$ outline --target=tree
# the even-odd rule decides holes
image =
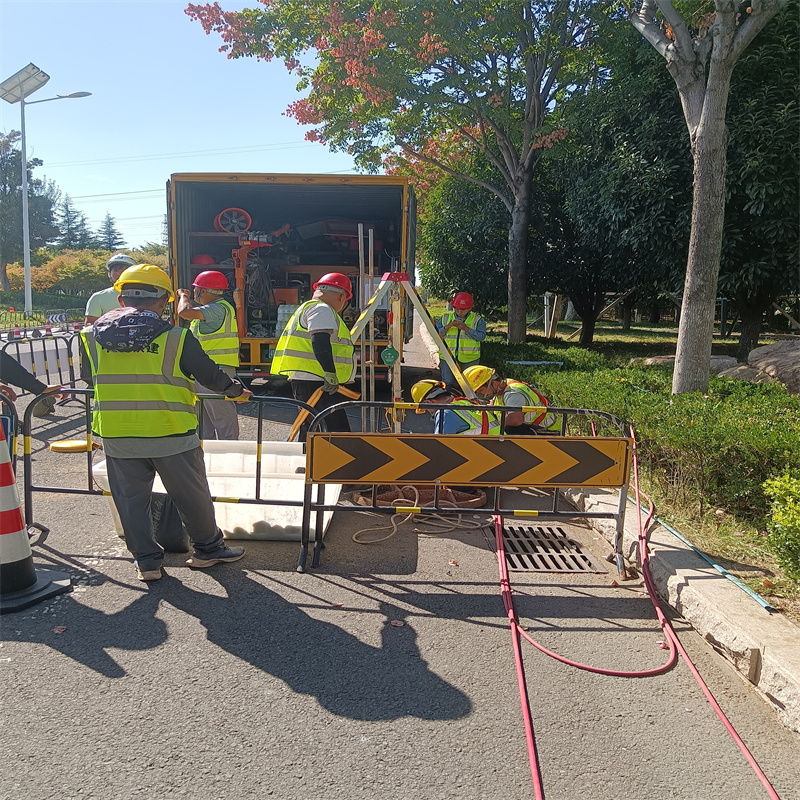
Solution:
[[[507,212],[508,268],[507,285],[508,341],[525,341],[528,246],[532,178],[543,150],[561,135],[546,126],[553,105],[583,78],[585,62],[592,57],[587,43],[591,28],[584,15],[590,0],[527,0],[512,4],[498,0],[406,0],[400,2],[317,0],[272,0],[262,8],[227,13],[217,4],[188,6],[187,14],[223,39],[221,50],[231,58],[250,56],[266,60],[278,57],[301,78],[297,87],[308,95],[289,106],[288,113],[303,124],[317,125],[305,138],[325,142],[334,150],[347,149],[361,167],[375,172],[387,155],[400,153],[412,162],[431,164],[450,175],[478,184],[499,198]],[[494,180],[483,180],[463,170],[465,154],[481,153],[495,169]]]
[[[55,286],[67,294],[79,294],[86,295],[108,287],[108,278],[105,265],[109,255],[108,251],[87,249],[75,250],[66,249],[59,252],[53,256],[48,266],[58,274],[58,280]]]
[[[7,264],[23,260],[21,152],[19,148],[20,132],[12,131],[7,134],[0,133],[0,285],[5,292],[10,288],[6,270]],[[54,207],[59,198],[59,191],[53,182],[34,178],[31,171],[44,163],[38,159],[28,161],[29,225],[29,236],[32,251],[44,245],[60,233],[54,222]]]
[[[98,230],[96,237],[96,243],[98,247],[111,251],[116,251],[125,245],[125,241],[123,237],[117,229],[114,218],[107,212],[105,217]]]
[[[714,0],[713,10],[704,15],[699,4],[690,4],[683,16],[671,0],[633,0],[628,8],[628,20],[666,61],[667,68],[677,86],[690,139],[693,159],[693,197],[691,230],[672,392],[706,391],[709,383],[711,347],[723,235],[727,141],[725,117],[733,71],[739,57],[767,22],[786,4],[789,0],[753,0],[752,5],[725,0]]]
[[[58,222],[61,234],[57,242],[57,250],[80,250],[95,246],[94,238],[88,228],[86,216],[83,212],[76,210],[69,195],[65,195],[58,208]]]

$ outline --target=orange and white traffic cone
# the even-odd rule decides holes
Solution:
[[[70,577],[67,573],[35,569],[27,531],[23,517],[3,426],[0,426],[0,613],[18,611],[62,593],[72,590]]]

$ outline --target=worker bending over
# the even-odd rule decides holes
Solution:
[[[106,289],[96,292],[90,296],[86,307],[84,325],[91,324],[104,314],[119,307],[119,295],[114,286],[122,272],[135,264],[135,259],[123,253],[116,253],[107,260],[106,267],[111,286]]]
[[[313,285],[314,292],[311,300],[299,306],[288,322],[277,344],[271,367],[271,373],[288,376],[295,399],[307,403],[320,388],[323,393],[313,407],[319,412],[340,402],[342,398],[337,397],[339,386],[352,381],[355,373],[354,347],[347,327],[340,315],[353,295],[350,279],[340,273],[328,273]],[[350,432],[350,426],[344,409],[325,417],[328,430],[336,432]],[[305,441],[311,418],[301,424],[298,440]]]
[[[245,555],[242,547],[228,548],[216,523],[196,423],[194,381],[229,397],[247,399],[253,394],[221,370],[207,355],[189,330],[175,326],[161,317],[167,302],[173,299],[170,280],[164,271],[153,265],[136,265],[123,272],[116,284],[122,307],[106,314],[81,333],[95,391],[92,430],[103,439],[110,490],[122,524],[126,545],[134,558],[139,580],[150,581],[160,579],[164,552],[153,536],[150,509],[153,481],[157,472],[195,548],[187,564],[199,568],[235,561]]]
[[[458,397],[441,382],[426,378],[414,384],[411,388],[413,403],[454,404],[457,408],[443,408],[431,412],[434,416],[434,434],[440,435],[451,434],[481,435],[486,434],[495,435],[500,433],[500,425],[496,415],[486,410],[474,401],[463,397]],[[424,413],[424,409],[417,412]]]
[[[468,367],[478,364],[480,360],[481,343],[486,337],[486,321],[472,310],[474,305],[472,295],[465,292],[457,292],[451,301],[452,311],[446,312],[436,322],[436,328],[453,358],[462,372]],[[442,380],[448,388],[454,388],[458,385],[451,369],[440,354],[440,371]]]
[[[552,435],[560,433],[560,422],[557,414],[547,411],[549,404],[547,398],[532,385],[512,379],[503,379],[490,367],[477,365],[464,370],[464,376],[478,398],[497,406],[509,406],[519,408],[526,406],[536,408],[534,412],[512,411],[506,413],[505,422],[505,433],[512,435]]]
[[[178,289],[177,313],[180,318],[192,321],[189,328],[206,353],[232,380],[239,365],[239,341],[235,307],[222,297],[228,286],[227,278],[219,271],[208,270],[198,274],[193,284],[195,301],[201,305],[196,307],[192,305],[190,290]],[[238,414],[235,404],[225,400],[205,400],[203,404],[201,439],[238,440],[239,436]],[[194,389],[199,393],[213,393],[209,388],[197,383]]]

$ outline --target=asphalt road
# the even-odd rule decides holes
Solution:
[[[510,639],[499,591],[495,557],[482,530],[421,535],[407,522],[388,542],[370,546],[355,544],[350,535],[361,528],[385,525],[387,521],[346,507],[334,514],[320,568],[299,576],[295,571],[298,548],[294,543],[250,542],[243,561],[202,571],[188,569],[181,554],[167,554],[164,580],[146,585],[136,580],[129,556],[113,527],[105,498],[37,493],[34,516],[51,530],[34,549],[36,564],[71,573],[75,591],[1,619],[2,798],[127,800],[134,797],[207,799],[406,800],[533,798]],[[626,679],[587,674],[560,664],[525,646],[527,676],[546,797],[552,800],[754,800],[767,796],[682,663],[658,678]],[[614,588],[611,574],[513,573],[514,602],[531,635],[569,658],[618,669],[645,669],[664,661],[653,610],[637,582]],[[682,640],[733,722],[784,800],[800,799],[799,738],[781,727],[771,710],[710,647],[677,619]],[[57,455],[46,450],[47,439],[75,437],[82,421],[77,406],[66,406],[36,424],[33,441],[35,482],[67,486],[85,486],[85,455]],[[568,532],[602,560],[605,545],[586,528],[571,527]],[[269,425],[270,434],[283,439],[290,421],[285,414]],[[541,502],[533,493],[516,493],[513,502],[529,505]],[[252,415],[243,425],[243,438],[253,429]],[[409,422],[423,427],[426,416]]]

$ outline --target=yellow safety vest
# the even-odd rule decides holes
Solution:
[[[495,414],[476,405],[467,399],[455,399],[452,404],[464,407],[457,409],[450,409],[462,419],[471,427],[461,435],[481,435],[483,430],[484,415],[486,415],[488,427],[487,435],[500,435],[500,424],[498,419]]]
[[[454,327],[446,330],[442,338],[456,362],[466,363],[480,360],[481,343],[467,335],[459,328]],[[472,329],[476,326],[479,316],[474,312],[469,312],[464,320],[458,319]],[[443,328],[457,318],[455,312],[451,311],[445,313],[440,319],[440,324]]]
[[[95,392],[95,399],[92,428],[95,433],[104,438],[121,438],[125,437],[154,438],[187,433],[196,429],[198,422],[195,410],[196,397],[193,388],[194,382],[180,370],[180,361],[187,333],[186,329],[173,327],[153,340],[144,352],[111,352],[98,346],[91,329],[84,330],[81,335],[90,359]]]
[[[526,399],[526,405],[547,407],[550,403],[545,396],[540,393],[533,387],[526,383],[511,379],[506,379],[507,389],[522,394]],[[557,414],[544,411],[535,413],[527,411],[524,415],[524,424],[533,425],[553,430],[560,429],[560,422]],[[505,405],[503,396],[493,398],[493,405],[500,406]]]
[[[234,307],[224,299],[213,301],[222,304],[226,310],[225,320],[219,329],[213,333],[200,333],[200,326],[202,320],[197,319],[191,320],[190,329],[201,345],[203,349],[216,364],[238,367],[240,363],[239,357],[240,345],[236,320],[236,313]]]
[[[324,371],[314,355],[311,338],[312,334],[300,324],[304,310],[322,301],[311,300],[298,307],[288,322],[277,344],[271,367],[271,374],[284,374],[299,371],[323,377]],[[331,345],[336,374],[339,383],[346,383],[352,380],[355,373],[354,348],[348,328],[337,313],[338,329],[337,334],[331,336]]]

